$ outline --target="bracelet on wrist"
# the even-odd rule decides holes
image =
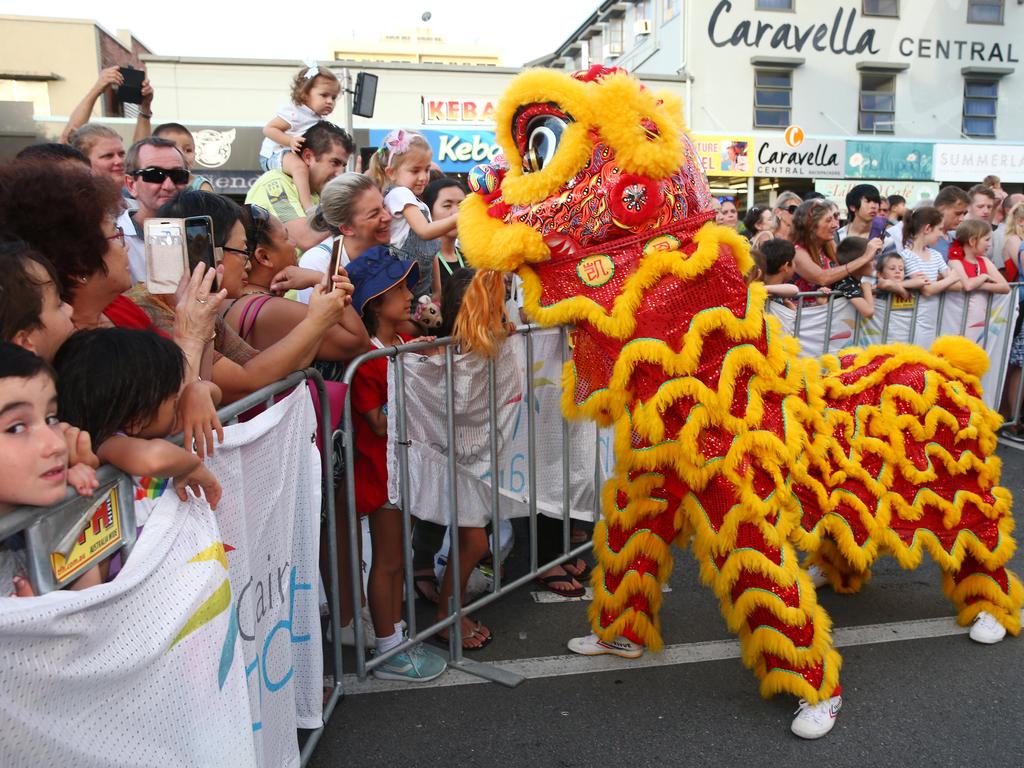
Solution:
[[[154,116],[153,115],[152,113],[147,113],[139,111],[138,116],[139,117],[146,119],[150,119]]]

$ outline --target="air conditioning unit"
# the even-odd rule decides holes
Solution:
[[[635,21],[634,29],[635,35],[639,36],[642,35],[651,35],[652,27],[651,21],[647,19],[639,19]]]
[[[604,46],[603,51],[603,58],[606,60],[620,56],[622,53],[622,43],[609,43]]]

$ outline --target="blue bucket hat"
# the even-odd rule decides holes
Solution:
[[[385,246],[373,246],[349,263],[345,268],[354,287],[352,300],[355,310],[362,316],[366,303],[381,295],[404,280],[411,290],[419,278],[419,265],[414,261],[401,259],[396,252]]]

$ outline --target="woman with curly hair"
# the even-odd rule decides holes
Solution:
[[[853,261],[841,265],[836,261],[834,236],[838,228],[838,222],[828,202],[821,199],[812,199],[801,204],[793,216],[793,242],[796,250],[793,264],[796,274],[794,281],[802,292],[818,291],[821,287],[829,287],[840,280],[853,274],[872,259],[872,254],[868,251]]]

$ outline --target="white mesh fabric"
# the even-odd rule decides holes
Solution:
[[[204,501],[180,502],[171,491],[161,497],[124,569],[113,582],[80,592],[55,592],[36,598],[0,598],[0,764],[6,768],[47,765],[102,766],[256,766],[241,648],[236,644],[227,645],[227,669],[222,687],[218,678],[231,615],[226,605],[175,645],[174,641],[190,618],[225,585],[227,574],[218,559],[193,559],[221,539],[213,516]]]
[[[222,485],[222,498],[216,513],[226,543],[235,549],[228,553],[233,598],[249,685],[254,738],[260,766],[299,765],[296,727],[315,728],[322,724],[323,670],[317,590],[321,490],[320,457],[315,441],[316,419],[308,389],[304,385],[251,421],[226,428],[225,443],[208,463]]]

